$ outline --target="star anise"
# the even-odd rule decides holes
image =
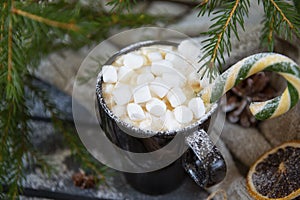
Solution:
[[[249,107],[250,102],[257,101],[265,101],[269,99],[273,98],[277,95],[277,91],[272,87],[270,79],[272,72],[260,72],[243,81],[229,91],[226,95],[226,101],[227,99],[226,105],[222,105],[223,111],[227,113],[227,119],[232,123],[237,123],[244,127],[249,127],[257,125],[257,121],[251,113]]]

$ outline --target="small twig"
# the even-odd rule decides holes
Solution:
[[[1,32],[0,35],[0,42],[3,38],[4,27],[5,19],[4,14],[1,18],[1,22],[0,31]],[[3,13],[6,8],[7,4],[7,3],[4,3],[3,6],[2,11]],[[4,68],[3,67],[2,63],[0,63],[0,69]],[[2,48],[1,46],[0,50],[0,54],[1,54],[3,49]]]
[[[273,14],[270,24],[270,28],[268,36],[268,43],[270,44],[273,40],[273,35],[274,27],[273,29],[274,25],[274,19],[275,21],[274,17],[275,18]]]
[[[274,6],[278,12],[279,12],[282,17],[284,21],[286,21],[291,29],[294,29],[295,28],[293,24],[289,21],[283,12],[280,8],[276,3],[274,0],[270,0],[270,1]]]
[[[13,20],[11,15],[9,15],[9,19],[8,36],[8,69],[7,78],[8,82],[11,82],[11,74],[13,65],[12,60],[12,53],[13,37],[12,39],[13,35],[12,36],[13,27],[12,20]],[[11,3],[11,9],[13,9],[13,0]]]
[[[41,17],[42,16],[35,15],[19,9],[13,8],[12,7],[12,12],[16,14],[33,20],[36,21],[46,24],[50,26],[59,28],[64,29],[75,31],[77,31],[81,29],[76,25],[72,23],[65,23],[56,21]]]
[[[218,51],[220,46],[220,44],[222,40],[222,38],[226,30],[230,23],[235,12],[240,1],[241,0],[236,0],[235,4],[231,11],[229,16],[221,31],[218,35],[218,39],[216,44],[214,48],[213,54],[210,62],[213,63],[214,63],[217,56]]]

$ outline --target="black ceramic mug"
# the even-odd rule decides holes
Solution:
[[[161,169],[152,172],[142,173],[124,173],[127,181],[131,186],[141,192],[154,195],[167,193],[177,188],[183,181],[187,172],[196,183],[202,187],[209,187],[214,185],[223,180],[226,174],[226,164],[220,152],[212,142],[206,132],[211,116],[217,108],[217,104],[212,105],[210,110],[196,122],[188,126],[178,130],[172,131],[161,131],[157,132],[140,129],[119,119],[108,107],[103,96],[102,89],[102,82],[103,84],[102,74],[100,73],[97,80],[96,90],[97,102],[99,113],[99,122],[106,135],[114,144],[127,151],[138,153],[145,153],[155,151],[165,146],[179,133],[185,142],[189,147],[185,153],[178,159],[169,165]],[[177,46],[178,44],[172,42],[162,41],[145,41],[128,46],[121,50],[111,57],[104,65],[111,65],[118,56],[131,52],[145,46],[158,45],[164,45]],[[144,134],[148,136],[151,131],[151,137],[134,137],[134,135]]]

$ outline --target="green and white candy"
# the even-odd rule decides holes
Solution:
[[[225,93],[243,80],[251,76],[252,75],[264,70],[276,72],[282,76],[287,80],[287,87],[284,91],[282,95],[274,98],[270,100],[263,102],[252,102],[250,105],[250,109],[252,113],[257,119],[262,120],[275,117],[284,114],[294,106],[295,106],[298,101],[300,97],[300,68],[294,61],[287,57],[280,54],[272,53],[259,53],[245,58],[234,65],[218,77],[216,78],[214,82],[207,87],[202,90],[200,94],[201,97],[205,103],[213,103],[219,100]]]

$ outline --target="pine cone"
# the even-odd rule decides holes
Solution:
[[[97,179],[96,177],[91,175],[86,175],[83,171],[79,171],[81,172],[75,173],[73,174],[72,178],[74,185],[83,189],[87,189],[94,188],[96,185]]]
[[[273,98],[277,95],[277,91],[271,86],[270,82],[271,72],[260,72],[243,81],[235,87],[230,90],[226,95],[226,101],[227,99],[226,105],[222,104],[223,111],[227,113],[227,119],[232,123],[237,123],[244,127],[249,127],[257,125],[257,121],[251,113],[249,107],[250,102],[257,101],[265,101],[269,99]]]

